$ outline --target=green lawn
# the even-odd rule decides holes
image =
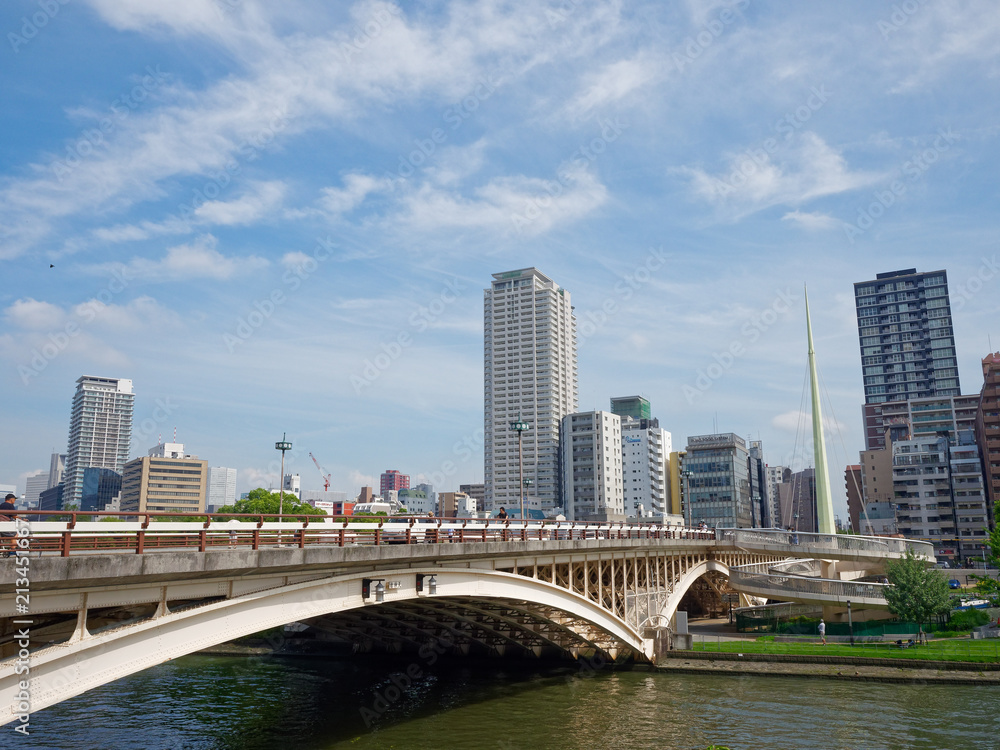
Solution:
[[[962,661],[982,663],[1000,662],[1000,639],[978,640],[963,638],[934,640],[925,645],[901,649],[893,643],[858,643],[852,647],[848,644],[830,643],[825,646],[816,642],[776,642],[771,638],[762,638],[754,640],[717,642],[707,635],[703,641],[696,636],[693,651],[718,652],[784,654],[919,659],[949,661]]]

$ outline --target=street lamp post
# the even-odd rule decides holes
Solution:
[[[521,415],[519,414],[518,420],[510,423],[509,427],[518,433],[519,459],[520,489],[520,516],[523,523],[525,519],[524,479],[523,468],[523,458],[522,437],[523,433],[529,429],[529,425],[521,419]]]
[[[286,433],[283,433],[283,440],[275,443],[275,449],[281,451],[281,469],[279,481],[279,525],[282,521],[283,509],[283,494],[284,472],[284,462],[285,452],[292,449],[292,443],[286,440]],[[281,541],[280,536],[280,527],[279,530],[279,545]]]

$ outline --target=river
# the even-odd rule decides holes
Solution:
[[[703,749],[714,742],[737,750],[817,748],[1000,748],[1000,689],[992,687],[851,682],[804,678],[692,675],[662,672],[591,670],[495,661],[443,662],[368,656],[334,657],[254,658],[193,655],[138,673],[32,715],[28,739],[13,732],[14,723],[0,728],[0,748],[59,750],[245,750],[425,749],[530,750],[612,748]]]

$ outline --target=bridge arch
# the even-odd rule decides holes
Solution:
[[[683,576],[675,583],[672,591],[660,613],[661,618],[668,623],[672,621],[679,605],[694,583],[703,576],[709,573],[716,572],[721,573],[728,579],[730,572],[729,566],[717,560],[709,559],[695,565],[685,572]]]
[[[418,591],[416,569],[400,569],[335,576],[278,587],[175,611],[162,605],[152,619],[91,633],[86,630],[86,612],[82,609],[74,635],[67,641],[31,652],[31,712],[150,667],[221,643],[292,622],[333,616],[325,625],[358,636],[358,624],[373,626],[374,640],[396,641],[418,647],[436,641],[461,648],[463,639],[500,654],[512,646],[527,654],[558,650],[573,656],[598,652],[611,661],[629,656],[652,657],[652,644],[621,618],[582,596],[548,582],[494,570],[462,568],[430,568],[424,571],[424,591]],[[0,724],[15,720],[19,677],[14,672],[0,677],[0,705],[10,706],[9,713],[0,716]],[[367,600],[361,593],[365,578],[386,588],[383,601],[377,603],[372,585]],[[435,575],[435,594],[428,593],[428,576]],[[340,613],[346,616],[346,624],[335,619]]]

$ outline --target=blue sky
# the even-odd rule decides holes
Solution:
[[[296,447],[290,463],[308,489],[322,486],[310,450],[333,476],[333,488],[355,493],[389,467],[434,482],[440,490],[482,479],[482,293],[492,273],[534,265],[571,292],[580,325],[580,409],[607,408],[609,397],[642,393],[678,446],[688,436],[726,430],[763,440],[768,463],[804,466],[799,414],[806,361],[802,285],[809,284],[820,370],[829,396],[831,475],[841,492],[844,463],[857,462],[863,396],[852,283],[894,269],[948,270],[963,392],[979,391],[979,361],[997,336],[1000,21],[991,2],[785,4],[769,2],[572,2],[266,3],[253,0],[87,0],[15,1],[0,9],[4,138],[0,140],[0,381],[4,397],[0,484],[46,468],[51,450],[65,450],[73,382],[82,374],[133,378],[137,395],[135,456],[171,433],[211,464],[237,467],[241,491],[278,475],[273,443],[285,432]]]

